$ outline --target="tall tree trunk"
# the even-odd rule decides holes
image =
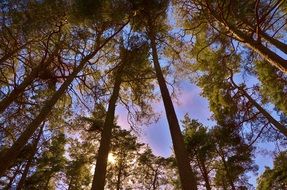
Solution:
[[[34,68],[28,76],[24,78],[23,82],[14,88],[12,92],[2,100],[1,99],[0,106],[0,114],[5,111],[6,108],[12,103],[23,93],[27,86],[28,86],[32,83],[35,78],[37,78],[40,71],[43,70],[48,67],[51,63],[55,55],[58,53],[59,47],[56,47],[56,48],[46,61],[45,60],[47,55],[45,55],[42,60],[38,65],[38,66]],[[47,52],[45,53],[47,54]]]
[[[68,190],[71,190],[73,181],[73,177],[72,176],[68,185]]]
[[[27,126],[25,130],[11,147],[0,157],[0,163],[6,163],[0,165],[0,176],[2,176],[8,168],[10,168],[25,145],[39,126],[47,117],[53,107],[60,98],[68,88],[69,86],[77,75],[83,68],[89,60],[93,58],[99,50],[103,47],[117,34],[128,24],[126,22],[124,25],[111,36],[107,39],[105,41],[102,45],[98,46],[94,51],[85,57],[83,59],[80,63],[74,70],[71,75],[68,76],[66,80],[61,86],[54,94],[44,105],[40,112],[34,120]]]
[[[123,165],[123,161],[122,157],[119,161],[119,169],[117,177],[116,189],[119,190],[121,189],[121,180]]]
[[[287,127],[286,127],[279,122],[272,116],[259,104],[242,88],[240,87],[238,87],[239,89],[248,100],[248,101],[252,103],[252,104],[266,119],[281,133],[287,137]]]
[[[42,179],[45,180],[46,180],[44,187],[44,190],[49,190],[49,184],[52,177],[52,173],[49,174],[47,179]]]
[[[259,37],[261,37],[277,48],[281,51],[285,53],[286,55],[287,53],[287,44],[286,44],[275,38],[270,36],[270,35],[265,32],[261,30],[259,30],[258,33]],[[250,30],[254,32],[254,33],[257,32],[255,27],[247,20],[243,18],[244,19],[240,18],[237,18],[239,19],[250,28]]]
[[[287,44],[284,43],[279,40],[276,39],[270,36],[264,32],[263,31],[259,31],[259,35],[265,39],[267,41],[273,45],[281,51],[286,54],[287,54]]]
[[[206,190],[211,190],[210,182],[206,166],[205,165],[204,161],[197,157],[196,158],[197,161],[201,172],[205,183]]]
[[[44,123],[41,127],[39,132],[38,135],[33,143],[33,149],[31,154],[25,166],[23,173],[19,182],[18,183],[16,190],[21,190],[23,188],[24,184],[25,181],[31,165],[34,157],[37,151],[37,147],[41,137],[43,131],[44,125]]]
[[[284,59],[277,54],[272,51],[261,43],[248,36],[233,26],[229,24],[229,25],[225,27],[239,40],[243,42],[246,46],[250,48],[256,52],[264,59],[270,63],[272,65],[276,67],[280,70],[285,73],[287,73],[287,60]]]
[[[118,100],[120,88],[122,81],[121,77],[125,63],[125,62],[126,61],[122,62],[117,71],[114,83],[113,92],[110,98],[107,113],[105,119],[103,130],[101,136],[100,147],[99,147],[97,159],[95,171],[92,185],[91,190],[104,190],[107,164],[108,156],[110,148],[112,133],[112,129],[114,124],[114,120],[116,104],[117,100]]]
[[[223,19],[213,10],[209,4],[207,4],[208,10],[209,10],[211,15],[223,25],[226,29],[228,31],[234,36],[234,38],[245,44],[248,47],[259,54],[260,56],[272,65],[276,67],[280,70],[285,73],[287,73],[287,60],[284,59],[278,55],[258,41],[255,40],[251,37],[245,34],[223,18]]]
[[[244,90],[245,89],[241,87],[236,84],[233,79],[233,74],[231,74],[231,81],[232,85],[240,91],[248,100],[270,123],[281,133],[287,137],[287,127],[286,127],[279,122],[272,116],[259,104]]]
[[[217,149],[217,152],[219,155],[222,161],[226,174],[227,179],[230,186],[232,190],[236,190],[234,183],[231,177],[229,169],[225,160],[226,159],[222,150],[221,151],[221,147],[219,151]]]
[[[155,172],[152,185],[153,189],[154,190],[156,190],[156,184],[158,176],[158,168],[153,172]]]
[[[150,30],[148,35],[151,42],[152,54],[156,75],[159,85],[163,101],[168,122],[174,149],[176,159],[179,172],[180,179],[183,190],[197,190],[197,185],[195,175],[192,170],[189,161],[185,147],[182,133],[181,132],[179,124],[173,104],[161,69],[159,62],[155,38],[155,34],[153,30],[153,26],[151,20],[149,22]]]

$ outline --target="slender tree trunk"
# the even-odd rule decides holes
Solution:
[[[44,190],[49,190],[49,184],[52,177],[52,173],[51,173],[46,180],[45,186]],[[45,180],[45,179],[44,178],[44,180]]]
[[[287,44],[284,43],[277,39],[273,37],[272,37],[265,32],[260,30],[258,32],[259,37],[261,37],[267,41],[271,44],[273,45],[281,51],[285,53],[286,55],[287,53]],[[245,19],[238,18],[244,23],[248,26],[250,27],[250,29],[254,32],[256,32],[256,29],[255,28],[250,22]]]
[[[225,160],[225,157],[221,150],[219,151],[217,150],[218,153],[223,163],[223,164],[226,174],[227,179],[230,186],[232,190],[236,190],[235,186],[230,174],[229,169]]]
[[[163,101],[168,122],[174,149],[176,159],[180,177],[182,188],[184,190],[197,190],[197,185],[195,175],[192,170],[189,161],[185,147],[183,137],[180,128],[179,124],[173,104],[161,69],[159,62],[156,44],[155,35],[153,28],[152,22],[150,20],[149,27],[150,25],[149,37],[151,42],[152,54],[156,75],[159,85]]]
[[[287,137],[287,127],[286,127],[279,122],[272,116],[259,104],[241,87],[236,84],[233,80],[232,75],[231,77],[231,81],[233,86],[237,88],[248,100],[270,123],[280,132]]]
[[[234,26],[229,25],[225,28],[228,28],[229,30],[237,39],[241,41],[247,46],[256,52],[272,65],[279,69],[280,70],[285,73],[287,73],[287,60],[284,59],[277,54],[272,51],[261,43],[256,41],[239,30],[234,27]]]
[[[265,40],[269,42],[281,51],[286,54],[287,54],[287,44],[285,44],[279,40],[276,39],[270,36],[264,32],[263,31],[259,31],[259,35],[262,36]]]
[[[12,92],[2,100],[1,99],[0,106],[0,114],[5,111],[5,109],[19,97],[25,90],[27,86],[31,85],[34,79],[37,78],[40,71],[43,70],[48,67],[51,63],[55,55],[58,53],[59,48],[58,46],[45,62],[46,54],[44,57],[37,67],[34,68],[29,75],[25,78],[24,79],[22,83],[14,88]]]
[[[43,131],[44,125],[44,123],[41,127],[37,137],[36,138],[33,144],[33,150],[27,162],[24,170],[20,180],[18,183],[16,190],[21,190],[23,188],[24,184],[25,181],[31,165],[34,157],[37,151],[37,147],[41,137]]]
[[[205,165],[204,161],[200,160],[202,159],[196,158],[200,168],[200,170],[202,174],[203,178],[205,182],[206,190],[211,190],[211,188],[208,174],[207,169]]]
[[[71,190],[72,186],[72,181],[73,179],[72,176],[68,186],[68,190]]]
[[[104,190],[107,164],[108,156],[110,148],[111,141],[112,135],[112,129],[114,124],[114,120],[116,104],[117,100],[118,100],[120,88],[122,80],[121,78],[125,62],[122,62],[116,74],[115,80],[114,83],[113,92],[110,98],[107,113],[104,124],[103,130],[101,136],[100,146],[98,152],[98,154],[94,176],[91,190]]]
[[[239,89],[248,100],[248,101],[252,103],[252,104],[266,119],[280,132],[287,137],[287,127],[283,126],[281,123],[274,119],[274,117],[273,117],[259,104],[242,88],[240,87],[238,87]]]
[[[119,165],[119,169],[117,177],[116,189],[119,190],[121,189],[121,181],[122,171],[123,167],[122,169],[123,165],[122,167],[123,162],[122,164],[123,160],[121,159],[120,158]]]
[[[156,184],[158,176],[158,167],[155,171],[153,182],[152,184],[153,190],[156,190]]]
[[[272,65],[276,67],[280,70],[285,73],[287,73],[287,60],[284,59],[277,54],[273,52],[273,51],[266,47],[261,43],[255,40],[251,37],[245,34],[230,23],[228,23],[225,19],[221,19],[216,12],[209,7],[211,6],[207,4],[207,6],[209,10],[211,15],[223,25],[226,29],[228,31],[234,36],[234,38],[240,41],[246,45],[248,47],[259,54],[262,58],[269,62]]]
[[[7,185],[4,189],[5,190],[10,190],[13,184],[13,182],[18,174],[19,174],[19,169],[20,171],[21,166],[17,166],[17,168],[15,172],[14,172],[12,177],[9,179],[9,183]]]
[[[32,122],[27,126],[25,130],[16,141],[0,158],[0,163],[6,163],[4,164],[0,164],[0,176],[2,176],[8,168],[10,168],[13,163],[15,163],[15,161],[20,152],[27,142],[31,137],[35,131],[39,126],[46,118],[56,103],[68,88],[69,86],[77,75],[83,68],[89,60],[93,58],[100,49],[104,46],[117,34],[128,24],[126,23],[103,43],[103,44],[97,47],[93,52],[86,56],[74,70],[71,75],[68,76],[66,80],[61,86],[54,94],[44,105],[40,112]]]

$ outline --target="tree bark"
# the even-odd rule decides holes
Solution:
[[[153,26],[151,20],[149,22],[149,38],[151,42],[152,54],[156,75],[160,89],[163,101],[168,122],[174,149],[176,159],[182,188],[184,190],[196,190],[197,188],[196,178],[191,168],[185,147],[183,138],[178,121],[174,107],[162,72],[159,62],[155,38],[155,34],[153,30]]]
[[[7,185],[4,189],[5,190],[9,190],[13,188],[11,188],[13,184],[13,182],[18,174],[20,174],[17,172],[19,172],[21,168],[20,164],[18,167],[17,165],[17,168],[15,172],[14,172],[12,177],[9,179],[9,183]]]
[[[221,154],[220,152],[222,152],[221,149],[219,153],[219,151],[217,151],[220,156],[223,163],[223,164],[226,174],[227,179],[232,190],[236,190],[233,180],[231,178],[230,174],[229,169],[225,160],[225,158],[224,153]]]
[[[280,70],[285,73],[287,73],[287,60],[284,59],[277,54],[273,52],[273,51],[266,47],[261,43],[255,40],[251,37],[245,34],[223,18],[223,19],[213,10],[209,4],[206,5],[211,15],[221,24],[225,27],[227,31],[228,31],[232,34],[234,38],[245,44],[248,47],[259,54],[260,56],[272,65],[279,69]]]
[[[205,182],[206,190],[211,190],[211,188],[208,174],[207,169],[203,160],[202,160],[197,157],[198,158],[196,158],[200,168],[201,173],[202,173],[203,178]]]
[[[123,167],[122,169],[123,165],[122,167],[123,163],[123,159],[120,159],[119,164],[119,169],[117,177],[116,189],[119,190],[121,189],[121,181],[122,171]]]
[[[121,77],[125,63],[126,62],[122,62],[117,71],[114,83],[113,92],[110,98],[107,113],[104,124],[103,130],[101,136],[100,146],[98,152],[98,154],[94,176],[92,185],[91,190],[104,190],[107,164],[108,156],[110,149],[111,140],[112,136],[112,129],[114,124],[114,120],[116,104],[117,100],[118,100],[120,88],[122,81]]]
[[[280,70],[285,73],[287,73],[287,60],[284,59],[266,47],[259,42],[256,41],[242,32],[237,29],[233,26],[231,25],[226,26],[226,27],[238,40],[242,41],[245,45],[253,50],[259,54],[264,59],[274,66]]]
[[[279,40],[274,38],[275,37],[272,37],[265,32],[261,30],[259,30],[258,33],[259,37],[261,37],[277,48],[281,51],[285,53],[286,55],[287,53],[287,44],[284,43]],[[256,31],[255,27],[247,20],[246,19],[238,18],[239,19],[250,28],[251,31],[255,33]]]
[[[33,144],[33,150],[27,162],[22,175],[20,181],[18,183],[16,190],[21,190],[23,188],[24,184],[25,181],[31,165],[34,157],[37,151],[37,147],[41,137],[43,131],[44,125],[44,123],[41,127],[37,137],[36,138]]]
[[[123,26],[107,39],[105,41],[102,45],[98,46],[95,50],[85,57],[83,59],[80,63],[74,70],[71,75],[68,76],[66,80],[61,86],[54,94],[44,105],[40,112],[34,120],[27,126],[25,130],[11,147],[0,157],[0,163],[6,163],[0,165],[0,176],[2,176],[5,172],[15,161],[17,157],[25,145],[39,126],[47,117],[53,107],[60,98],[68,88],[69,86],[77,75],[83,68],[89,60],[93,58],[99,50],[103,47],[116,35],[128,24],[126,22]]]
[[[155,173],[154,174],[153,183],[152,184],[153,190],[156,190],[156,184],[158,176],[158,168],[154,171]]]
[[[242,88],[240,87],[238,87],[239,89],[248,100],[248,101],[252,103],[252,104],[266,119],[281,133],[287,137],[287,127],[284,126],[273,117],[259,104]]]

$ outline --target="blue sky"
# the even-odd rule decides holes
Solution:
[[[211,126],[216,123],[210,119],[211,113],[208,106],[208,101],[200,95],[200,89],[196,86],[186,81],[180,81],[180,91],[176,94],[177,98],[173,100],[175,108],[179,121],[182,120],[185,114],[188,113],[192,119],[196,119],[202,123],[207,126]],[[153,107],[156,112],[160,114],[160,118],[157,122],[147,126],[139,126],[142,132],[140,135],[140,139],[151,147],[154,153],[154,154],[166,157],[170,156],[172,153],[172,143],[162,101],[152,103]],[[270,152],[262,152],[262,148],[265,148],[270,151],[274,150],[274,144],[268,143],[262,143],[257,151],[255,161],[259,165],[259,169],[258,173],[261,174],[264,170],[265,166],[272,166],[273,159]],[[118,120],[118,124],[121,126],[128,126],[128,123],[126,119],[126,113],[125,109],[119,106],[117,110]],[[247,174],[250,176],[249,182],[255,186],[257,177],[252,173]]]

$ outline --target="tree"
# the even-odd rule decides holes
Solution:
[[[184,132],[185,142],[190,158],[192,164],[198,168],[200,175],[201,173],[202,178],[198,177],[200,183],[202,180],[206,189],[212,189],[213,186],[217,188],[230,189],[249,188],[249,184],[244,176],[246,172],[257,172],[257,167],[253,162],[254,147],[246,143],[239,133],[237,128],[231,125],[227,126],[215,126],[209,130],[196,120],[191,120],[189,116],[185,115],[183,122],[185,128]]]
[[[286,161],[287,155],[285,150],[284,152],[280,152],[275,158],[274,161],[274,165],[273,169],[269,168],[270,167],[265,167],[265,170],[257,180],[258,185],[257,188],[259,190],[259,189],[266,190],[268,189],[273,190],[273,189],[280,190],[286,189],[287,185],[287,175],[286,171],[287,165]]]
[[[216,147],[215,149],[221,161],[216,164],[216,175],[214,180],[216,185],[224,189],[228,187],[232,189],[243,188],[248,188],[248,184],[244,178],[244,173],[247,171],[251,171],[255,172],[257,169],[257,167],[252,159],[253,153],[253,147],[246,144],[238,132],[235,127],[229,126],[222,127],[216,126],[211,132]]]
[[[286,136],[287,134],[287,129],[283,124],[278,121],[259,103],[260,99],[260,95],[255,85],[252,89],[251,93],[249,92],[247,87],[244,83],[236,84],[234,76],[240,74],[240,65],[242,57],[240,53],[237,54],[236,50],[226,42],[226,36],[217,36],[215,42],[211,41],[217,45],[217,47],[210,46],[209,40],[215,40],[209,38],[206,26],[204,25],[198,29],[199,31],[196,36],[196,40],[194,47],[191,51],[194,60],[195,60],[194,64],[189,65],[191,72],[195,72],[199,74],[192,79],[198,86],[202,88],[202,95],[208,99],[210,108],[213,113],[214,119],[221,125],[236,121],[240,127],[247,123],[254,125],[255,127],[262,126],[263,128],[269,124],[269,123],[281,133]],[[251,94],[258,94],[256,98],[250,95]]]
[[[110,154],[114,160],[108,160],[107,177],[107,181],[106,188],[119,190],[121,189],[134,188],[130,181],[135,179],[136,174],[134,170],[136,170],[135,165],[137,161],[142,144],[137,142],[137,137],[135,136],[129,131],[122,129],[117,125],[113,130],[113,136],[111,144],[111,149]]]
[[[184,147],[184,143],[179,124],[176,114],[169,92],[160,66],[157,45],[156,39],[158,34],[165,32],[166,26],[164,23],[166,16],[166,10],[168,5],[168,1],[153,1],[148,3],[145,1],[136,1],[133,6],[142,7],[142,10],[138,14],[138,16],[145,19],[143,23],[143,27],[145,27],[146,33],[150,41],[150,45],[152,53],[152,58],[159,86],[164,104],[165,108],[166,115],[168,120],[170,131],[172,138],[173,144],[181,181],[182,189],[196,189],[196,180],[194,175],[190,167],[189,162],[186,151]],[[139,22],[134,24],[138,27],[142,25]]]
[[[210,165],[214,162],[215,152],[215,145],[213,141],[211,139],[210,135],[207,130],[202,124],[195,120],[191,120],[189,115],[187,114],[186,114],[182,123],[185,129],[184,132],[184,138],[190,160],[192,160],[199,169],[200,172],[202,177],[205,184],[205,188],[208,190],[211,190],[211,181],[209,176],[211,171],[212,171],[212,166]]]
[[[188,12],[190,13],[185,15],[193,15],[190,17],[195,17],[203,23],[208,23],[210,26],[210,30],[216,30],[215,32],[225,34],[231,38],[243,43],[246,46],[258,54],[267,62],[283,72],[286,73],[287,63],[285,59],[273,50],[275,48],[270,48],[264,45],[265,41],[286,53],[286,44],[269,35],[268,32],[272,32],[275,36],[279,32],[281,28],[286,22],[280,18],[281,10],[279,7],[283,5],[282,1],[277,1],[273,3],[268,3],[265,1],[230,1],[232,0],[224,2],[218,1],[210,2],[212,1],[191,1],[187,3],[186,1],[175,1],[176,3],[183,4],[188,4],[191,6],[180,6],[184,13]],[[276,27],[274,29],[270,26]],[[188,20],[192,20],[189,17]]]
[[[261,82],[260,91],[263,97],[264,101],[268,102],[272,102],[276,107],[277,109],[281,111],[286,115],[287,113],[287,100],[283,97],[286,97],[286,91],[284,91],[287,85],[287,79],[286,74],[283,73],[279,71],[275,68],[269,65],[262,61],[257,61],[256,64],[255,68],[258,78]],[[271,84],[275,82],[275,80],[277,85],[273,85]]]
[[[50,143],[51,143],[47,150],[44,151],[40,158],[38,158],[37,163],[36,170],[32,175],[27,178],[24,185],[24,189],[37,189],[41,188],[45,189],[49,189],[51,187],[55,187],[51,189],[55,189],[56,183],[56,179],[52,179],[54,178],[63,171],[65,167],[66,159],[64,156],[65,149],[64,149],[66,141],[65,136],[64,134],[58,134],[57,136],[52,139]]]
[[[128,47],[124,47],[124,43],[122,41],[119,54],[120,58],[120,62],[116,71],[114,79],[113,91],[110,98],[106,115],[101,136],[101,140],[97,158],[97,162],[92,187],[92,189],[104,189],[105,183],[105,179],[107,163],[110,146],[112,135],[112,130],[114,121],[115,113],[116,103],[118,99],[125,69],[132,66],[136,64],[140,65],[146,62],[147,53],[146,49],[145,42],[133,37],[134,41],[128,42]],[[134,72],[137,72],[136,68]]]
[[[17,190],[21,190],[23,187],[28,174],[30,168],[32,164],[33,159],[35,156],[37,151],[37,147],[39,143],[41,136],[43,133],[43,131],[44,125],[42,125],[36,138],[33,142],[32,148],[33,148],[32,152],[31,152],[27,161],[23,172],[19,181],[17,185]]]
[[[3,162],[7,163],[5,166],[1,164],[0,171],[0,175],[2,175],[8,167],[12,164],[19,153],[23,147],[26,143],[46,117],[47,115],[51,110],[57,101],[66,90],[72,82],[73,80],[77,75],[83,68],[88,61],[95,56],[97,52],[117,34],[125,25],[122,26],[122,27],[106,40],[100,45],[99,43],[98,46],[91,53],[83,58],[78,66],[73,70],[72,74],[68,76],[68,77],[62,85],[55,93],[45,104],[38,115],[26,128],[26,129],[17,140],[13,145],[5,154],[1,156],[0,161]]]
[[[92,155],[88,152],[92,152],[92,151],[94,147],[90,145],[87,145],[90,143],[83,138],[84,142],[80,142],[76,140],[72,139],[69,140],[70,147],[69,150],[69,155],[70,159],[66,161],[66,167],[65,171],[67,184],[69,190],[88,189],[89,189],[91,180],[92,178],[91,169],[91,165]],[[90,144],[92,144],[91,141]]]

